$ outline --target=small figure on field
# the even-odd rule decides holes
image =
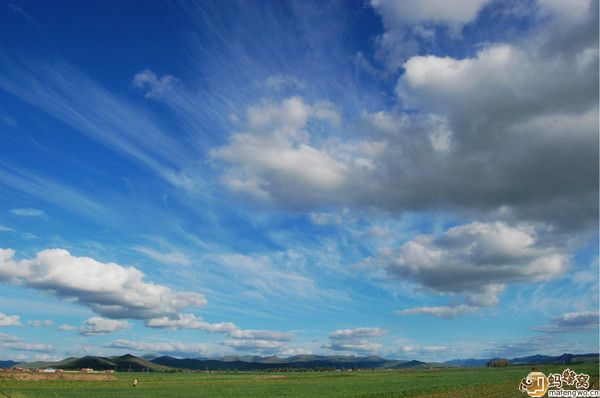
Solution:
[[[135,379],[133,381],[133,387],[137,387],[138,385],[138,381],[139,380]]]

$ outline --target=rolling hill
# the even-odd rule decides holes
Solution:
[[[152,371],[168,371],[172,369],[129,354],[121,356],[111,357],[86,356],[79,358],[71,357],[55,362],[41,362],[21,363],[17,366],[34,369],[45,368],[54,368],[68,370],[78,370],[82,368],[91,368],[95,370],[137,371],[135,372]]]

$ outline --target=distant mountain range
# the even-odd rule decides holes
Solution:
[[[275,356],[264,357],[256,356],[227,356],[216,359],[181,359],[168,356],[162,356],[154,358],[150,356],[138,357],[128,354],[123,356],[109,357],[85,356],[80,358],[70,357],[57,362],[42,362],[20,363],[12,361],[0,361],[0,367],[57,368],[68,370],[90,368],[98,370],[135,371],[172,371],[180,369],[199,370],[265,370],[285,368],[299,369],[318,368],[325,368],[348,369],[354,368],[389,369],[410,369],[433,368],[462,367],[483,367],[493,358],[483,359],[459,359],[443,362],[424,362],[416,360],[390,360],[375,356],[358,357],[354,356],[338,356],[300,355],[287,358],[282,358]],[[569,364],[587,362],[598,362],[599,353],[578,355],[566,354],[555,356],[536,355],[509,360],[511,365],[560,364]]]
[[[19,363],[11,360],[6,360],[8,361],[0,361],[0,368],[9,368],[14,366],[18,364]]]
[[[230,356],[217,359],[180,359],[167,356],[163,356],[153,359],[151,362],[173,368],[179,368],[197,370],[263,370],[285,368],[299,369],[314,368],[336,368],[340,369],[363,368],[417,368],[444,367],[444,364],[436,364],[413,360],[409,361],[390,360],[374,356],[365,357],[341,356],[300,355],[287,358],[281,358],[274,356],[269,357],[241,356]]]

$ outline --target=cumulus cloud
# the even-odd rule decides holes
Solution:
[[[445,346],[418,346],[406,345],[402,346],[400,350],[404,353],[417,354],[423,354],[438,353],[447,352],[449,349]]]
[[[296,337],[293,333],[287,332],[283,332],[264,330],[253,330],[249,329],[245,330],[239,329],[230,332],[228,336],[230,337],[242,339],[260,339],[265,340],[288,341],[292,340]]]
[[[435,22],[446,25],[459,26],[463,25],[473,20],[481,8],[486,4],[487,0],[451,0],[443,2],[439,2],[434,0],[406,0],[402,1],[384,0],[372,0],[371,4],[380,14],[388,26],[389,25],[402,26],[415,25],[427,22]]]
[[[584,18],[555,30],[554,24],[517,44],[496,43],[483,48],[471,57],[460,59],[430,55],[410,57],[404,65],[405,72],[398,81],[397,92],[404,103],[418,107],[420,111],[443,115],[449,130],[450,151],[440,158],[423,151],[410,159],[410,164],[419,169],[418,178],[429,182],[432,191],[423,190],[416,195],[427,202],[427,196],[444,199],[446,203],[503,212],[505,217],[530,219],[568,227],[588,227],[598,221],[598,178],[598,92],[592,89],[598,82],[598,12],[591,9]],[[406,180],[398,170],[399,182],[418,187],[417,181]],[[558,30],[571,39],[568,45],[561,44],[562,37],[555,37]]]
[[[333,342],[329,344],[323,345],[322,348],[328,349],[336,351],[345,351],[363,354],[367,354],[374,353],[380,350],[384,346],[379,343],[370,342],[365,340],[356,341],[352,340],[350,341]]]
[[[311,125],[311,105],[298,98],[283,104],[259,104],[252,108],[245,132],[231,135],[229,144],[214,151],[214,157],[228,163],[222,180],[230,190],[271,204],[314,210],[328,206],[371,207],[391,211],[419,211],[433,209],[456,212],[465,218],[519,220],[545,223],[561,230],[588,230],[597,224],[598,214],[598,83],[598,13],[592,9],[555,32],[554,25],[543,25],[516,43],[492,43],[479,48],[475,54],[462,58],[436,55],[412,56],[403,61],[404,72],[399,78],[396,89],[400,103],[396,109],[363,113],[356,128],[358,134],[334,139],[335,129],[325,136]],[[472,2],[470,7],[455,8],[472,11],[454,20],[459,25],[474,16],[483,2]]]
[[[284,349],[286,343],[279,341],[275,340],[253,339],[227,339],[222,342],[225,346],[233,348],[237,350],[246,351],[271,352],[278,351],[276,350]]]
[[[568,111],[585,111],[596,101],[592,92],[585,83],[586,78],[592,77],[591,71],[597,63],[597,51],[586,49],[580,54],[578,60],[564,60],[544,54],[532,53],[530,48],[506,44],[495,44],[481,50],[473,58],[457,59],[449,57],[427,56],[418,56],[410,58],[404,65],[405,73],[399,81],[399,94],[410,95],[413,101],[417,100],[433,109],[451,111],[453,119],[483,112],[482,119],[500,118],[502,114],[511,114],[512,121],[538,113],[549,113],[561,110]],[[547,84],[547,76],[569,69],[569,75]],[[568,100],[557,95],[566,92],[577,92],[577,96]],[[504,96],[486,95],[485,92],[503,92]],[[544,63],[544,56],[557,63],[550,65]],[[471,129],[456,129],[458,133],[472,133]]]
[[[155,250],[151,248],[141,246],[137,246],[132,249],[144,254],[150,258],[157,261],[165,264],[180,265],[190,265],[192,262],[190,258],[186,254],[179,252],[175,251],[169,252],[162,252]]]
[[[29,320],[27,323],[28,325],[36,328],[45,327],[49,327],[53,325],[53,321],[51,320]]]
[[[340,225],[342,222],[342,217],[338,214],[322,212],[311,212],[309,215],[310,220],[314,224],[323,226],[328,225]]]
[[[172,89],[177,80],[176,78],[170,75],[166,75],[159,77],[153,72],[147,69],[146,69],[134,75],[133,82],[133,86],[143,91],[146,98],[150,98],[157,99],[169,93]]]
[[[478,308],[472,306],[466,305],[457,305],[455,306],[439,306],[419,307],[396,311],[396,315],[419,315],[423,314],[445,319],[452,319],[458,316],[471,313]]]
[[[407,57],[419,51],[419,40],[431,40],[436,38],[436,26],[446,28],[452,36],[458,35],[462,27],[475,19],[488,0],[450,0],[446,1],[424,0],[406,0],[402,1],[386,0],[371,0],[370,4],[381,17],[384,25],[384,33],[377,38],[378,49],[377,54],[391,69],[399,68]]]
[[[45,212],[41,210],[33,208],[17,208],[15,209],[11,209],[10,212],[15,215],[19,216],[32,217],[40,217],[45,215]]]
[[[0,313],[0,327],[3,326],[20,326],[21,324],[19,315],[7,315],[3,313]]]
[[[292,202],[294,197],[299,194],[304,199],[312,192],[316,193],[313,202],[337,191],[346,185],[351,168],[367,168],[371,166],[365,157],[355,161],[355,157],[335,152],[334,148],[343,148],[345,153],[369,151],[366,147],[330,143],[328,147],[318,147],[310,142],[310,136],[305,129],[308,124],[327,122],[325,127],[339,125],[340,116],[334,107],[329,103],[324,102],[309,104],[300,97],[292,97],[277,103],[265,103],[249,107],[247,114],[247,130],[230,136],[228,144],[212,151],[212,158],[226,162],[229,166],[223,180],[224,184],[233,192],[248,195],[258,200],[269,202]]]
[[[83,325],[79,329],[79,331],[82,335],[87,336],[102,335],[117,331],[130,329],[133,326],[128,321],[124,320],[116,320],[99,317],[92,317],[84,321]]]
[[[369,338],[385,336],[385,330],[375,327],[358,327],[360,328],[346,329],[339,329],[330,333],[329,337],[330,343],[322,345],[322,348],[338,351],[346,351],[361,354],[375,353],[383,347],[382,344],[373,342],[368,340]]]
[[[54,348],[52,345],[44,343],[30,343],[22,341],[18,341],[16,342],[12,342],[7,344],[3,343],[0,343],[0,347],[14,351],[26,351],[47,353],[54,352]]]
[[[299,355],[308,355],[312,354],[312,351],[308,349],[303,348],[299,348],[293,347],[295,348],[285,348],[279,351],[279,355],[286,357],[294,356]]]
[[[223,345],[242,351],[252,351],[266,353],[272,353],[276,352],[280,353],[292,349],[285,344],[295,338],[295,334],[288,332],[273,331],[267,330],[238,329],[228,333],[228,339],[223,341]]]
[[[534,330],[547,333],[567,333],[586,332],[598,328],[600,320],[600,316],[598,311],[584,311],[580,312],[576,312],[566,313],[558,317],[554,317],[548,325],[539,326],[534,328]]]
[[[65,324],[63,324],[58,327],[59,332],[60,331],[70,331],[77,330],[77,327],[71,325]]]
[[[343,339],[351,339],[371,337],[379,337],[384,335],[385,331],[379,328],[375,327],[359,327],[361,328],[349,329],[339,329],[332,332],[328,338],[338,340]]]
[[[34,259],[14,260],[14,249],[0,249],[0,280],[8,283],[15,284],[50,292],[58,296],[71,299],[78,303],[89,307],[100,315],[111,318],[150,319],[165,316],[174,316],[189,307],[201,307],[206,304],[206,300],[202,294],[190,292],[176,292],[165,286],[144,281],[145,274],[133,267],[125,267],[115,263],[103,263],[87,257],[77,257],[62,249],[49,249],[38,252]]]
[[[177,318],[164,317],[151,319],[144,322],[146,326],[154,328],[177,329],[194,329],[214,333],[230,333],[238,330],[237,329],[236,325],[230,322],[212,323],[205,322],[201,317],[197,317],[193,314],[187,314],[179,314]]]
[[[14,336],[2,333],[0,333],[0,342],[4,342],[7,343],[20,341],[20,339]]]
[[[125,349],[143,352],[147,352],[183,356],[195,354],[205,355],[209,351],[209,347],[204,344],[192,344],[176,342],[141,342],[122,339],[118,339],[107,346],[110,348]]]
[[[466,295],[467,303],[472,306],[490,306],[499,303],[498,294],[503,291],[507,283],[521,282],[530,283],[549,281],[563,274],[569,263],[569,258],[556,247],[540,245],[533,230],[525,227],[512,227],[500,222],[492,223],[473,222],[468,224],[451,228],[440,235],[422,235],[402,245],[399,251],[385,258],[385,267],[389,275],[401,279],[407,278],[440,293],[460,293]],[[464,312],[468,308],[464,306],[453,309],[419,309],[420,313],[427,312],[438,315]]]

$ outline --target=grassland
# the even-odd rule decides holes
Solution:
[[[309,373],[116,373],[116,380],[93,381],[87,380],[14,380],[0,374],[0,397],[20,398],[73,397],[107,398],[112,397],[295,397],[361,397],[365,398],[402,397],[468,398],[473,397],[528,397],[517,390],[520,379],[531,370],[531,366],[516,366],[505,368],[489,368],[339,372]],[[598,363],[570,365],[572,370],[590,374],[593,385],[598,389]],[[542,372],[562,372],[564,365],[540,366]],[[131,382],[136,377],[139,381],[139,386],[133,389]]]

